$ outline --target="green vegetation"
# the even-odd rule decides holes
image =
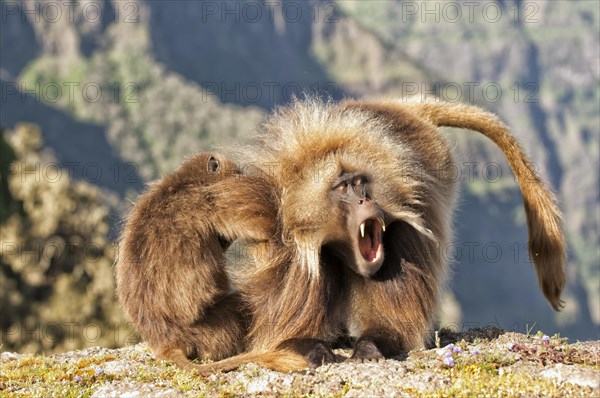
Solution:
[[[98,188],[84,182],[71,182],[68,171],[58,167],[53,155],[44,149],[40,131],[35,125],[21,124],[5,136],[14,157],[6,166],[10,171],[9,175],[3,174],[2,183],[7,185],[9,202],[3,204],[3,209],[21,209],[5,212],[1,226],[0,299],[2,306],[1,329],[3,351],[40,352],[60,351],[96,345],[115,347],[123,344],[132,333],[114,299],[112,267],[116,253],[113,243],[108,239],[109,225],[109,208]]]
[[[10,165],[15,159],[15,155],[11,146],[6,142],[4,130],[0,128],[0,154],[2,161],[0,165],[0,223],[4,223],[9,216],[18,210],[17,202],[13,200],[8,184],[8,180],[10,173]]]
[[[42,55],[25,68],[18,79],[27,87],[39,87],[47,102],[70,113],[78,120],[96,123],[107,126],[108,137],[123,158],[136,164],[142,177],[148,180],[156,178],[172,169],[191,153],[204,149],[237,141],[242,142],[263,117],[262,112],[254,108],[220,105],[212,94],[168,71],[154,61],[148,49],[147,30],[142,26],[124,26],[116,24],[107,33],[105,45],[87,58],[80,56],[70,59],[66,66],[63,57],[51,55]],[[63,95],[56,95],[52,89],[58,85]],[[73,96],[69,92],[69,87],[73,87]]]
[[[590,385],[600,372],[598,357],[600,345],[566,344],[565,339],[542,335],[530,336],[508,333],[493,339],[479,338],[459,341],[441,349],[412,351],[404,361],[389,360],[379,363],[352,364],[346,363],[323,366],[316,369],[287,374],[274,372],[255,365],[247,365],[236,371],[204,378],[178,369],[171,364],[155,360],[144,343],[115,350],[98,348],[52,356],[31,356],[3,357],[0,390],[8,393],[38,396],[80,396],[122,394],[137,392],[144,395],[187,393],[193,396],[238,396],[244,394],[261,396],[310,397],[340,397],[347,394],[374,395],[388,395],[392,393],[420,397],[523,396],[559,396],[563,397],[592,396],[596,391]],[[573,376],[564,375],[564,380],[557,380],[551,372],[561,372],[563,364],[568,364]],[[443,364],[444,352],[452,352],[452,365]],[[341,350],[339,355],[348,356],[350,350]]]

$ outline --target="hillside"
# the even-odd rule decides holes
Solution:
[[[250,141],[252,132],[269,110],[306,90],[336,99],[346,96],[438,95],[452,101],[473,102],[496,113],[509,124],[556,191],[564,213],[569,246],[567,305],[563,312],[555,315],[538,290],[536,278],[527,256],[527,237],[520,195],[511,172],[499,151],[484,139],[464,131],[448,131],[448,137],[456,149],[456,168],[464,196],[455,217],[456,243],[446,251],[455,264],[449,293],[444,301],[442,323],[460,329],[488,324],[524,333],[532,326],[576,340],[600,339],[600,192],[598,179],[600,132],[600,9],[594,1],[492,1],[485,15],[482,8],[462,9],[460,18],[441,1],[430,15],[415,2],[396,1],[241,2],[228,11],[217,1],[215,10],[195,1],[96,1],[98,14],[87,14],[90,1],[72,5],[72,19],[64,8],[60,18],[50,18],[55,2],[0,1],[4,19],[0,27],[0,76],[2,87],[1,126],[13,130],[20,121],[39,124],[45,145],[61,168],[74,171],[73,178],[98,187],[108,199],[110,230],[105,237],[114,241],[120,216],[145,183],[173,169],[184,157],[200,149],[236,145]],[[47,347],[18,345],[10,348],[39,352]],[[3,323],[3,333],[19,322],[18,317]],[[4,265],[3,278],[14,278]],[[52,274],[45,283],[52,285]]]

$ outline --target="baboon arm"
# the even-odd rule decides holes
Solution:
[[[211,187],[215,200],[215,215],[214,228],[223,235],[232,240],[240,239],[250,241],[264,241],[272,239],[275,235],[277,230],[277,207],[278,199],[271,183],[264,178],[252,176],[239,176],[215,184]],[[243,184],[244,190],[239,188]]]

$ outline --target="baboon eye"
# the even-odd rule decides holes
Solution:
[[[353,182],[354,185],[356,186],[360,186],[364,184],[364,181],[362,177],[356,177]]]
[[[346,190],[348,184],[346,184],[348,183],[344,181],[340,183],[335,187],[335,190],[340,191],[342,191]]]
[[[220,164],[219,162],[215,157],[211,156],[210,156],[209,160],[208,158],[207,168],[209,172],[216,173],[218,170],[219,172]]]

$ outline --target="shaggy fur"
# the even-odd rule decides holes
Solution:
[[[246,337],[249,320],[239,294],[230,292],[230,282],[225,270],[225,251],[234,240],[266,241],[276,234],[276,198],[271,184],[261,177],[240,175],[233,162],[217,154],[201,153],[183,163],[178,170],[150,186],[147,192],[140,197],[128,217],[119,246],[119,257],[116,264],[117,294],[122,306],[141,336],[159,356],[175,361],[181,367],[188,368],[193,365],[186,358],[202,358],[223,359],[246,350]]]
[[[542,290],[556,311],[561,307],[560,294],[564,285],[565,249],[560,214],[553,196],[536,174],[527,158],[506,127],[495,116],[476,107],[438,102],[421,103],[406,101],[347,101],[337,104],[308,100],[279,109],[266,123],[257,142],[246,160],[258,167],[277,202],[267,211],[275,226],[246,225],[249,233],[278,231],[255,257],[233,277],[252,318],[247,336],[248,352],[216,363],[188,366],[203,374],[233,369],[251,360],[276,370],[288,371],[338,360],[331,350],[331,344],[343,335],[357,338],[351,360],[367,360],[393,356],[422,345],[436,315],[440,292],[445,283],[447,266],[441,250],[451,241],[451,222],[455,199],[456,182],[451,169],[452,158],[448,146],[436,127],[451,126],[478,131],[492,140],[505,154],[518,179],[523,194],[530,235],[530,252],[536,268]],[[372,201],[384,214],[386,228],[382,239],[385,256],[381,268],[369,278],[361,275],[329,245],[340,225],[346,225],[353,214],[344,213],[345,203],[331,201],[332,182],[342,176],[356,173],[368,180],[366,200]],[[204,264],[206,271],[194,284],[177,282],[182,295],[187,295],[194,313],[202,312],[199,308],[212,308],[199,292],[220,285],[211,278],[221,275],[222,252],[211,249],[198,266]],[[229,356],[243,347],[226,345],[215,346],[212,336],[213,351],[197,350],[196,355],[210,353],[216,358]],[[137,299],[135,311],[165,314],[162,303]],[[248,200],[251,209],[269,202],[242,191],[235,186],[229,194]],[[204,250],[206,236],[215,236],[203,232],[186,244],[198,253]],[[224,321],[219,331],[236,339],[240,331]],[[187,204],[171,216],[189,217],[195,210]],[[190,356],[189,344],[205,349],[197,336],[192,344],[187,342],[179,348]],[[172,257],[155,252],[147,258],[155,263]],[[157,236],[176,240],[177,232],[161,231]],[[168,315],[182,317],[190,310],[178,307]],[[147,216],[140,212],[129,224],[144,223]],[[181,268],[181,273],[168,278],[188,278],[190,270]],[[164,283],[162,277],[151,276],[146,283]],[[211,255],[220,264],[209,268]],[[169,336],[166,323],[159,336]],[[142,260],[136,251],[129,258]],[[227,206],[220,211],[228,215]],[[242,236],[243,228],[234,235]]]

